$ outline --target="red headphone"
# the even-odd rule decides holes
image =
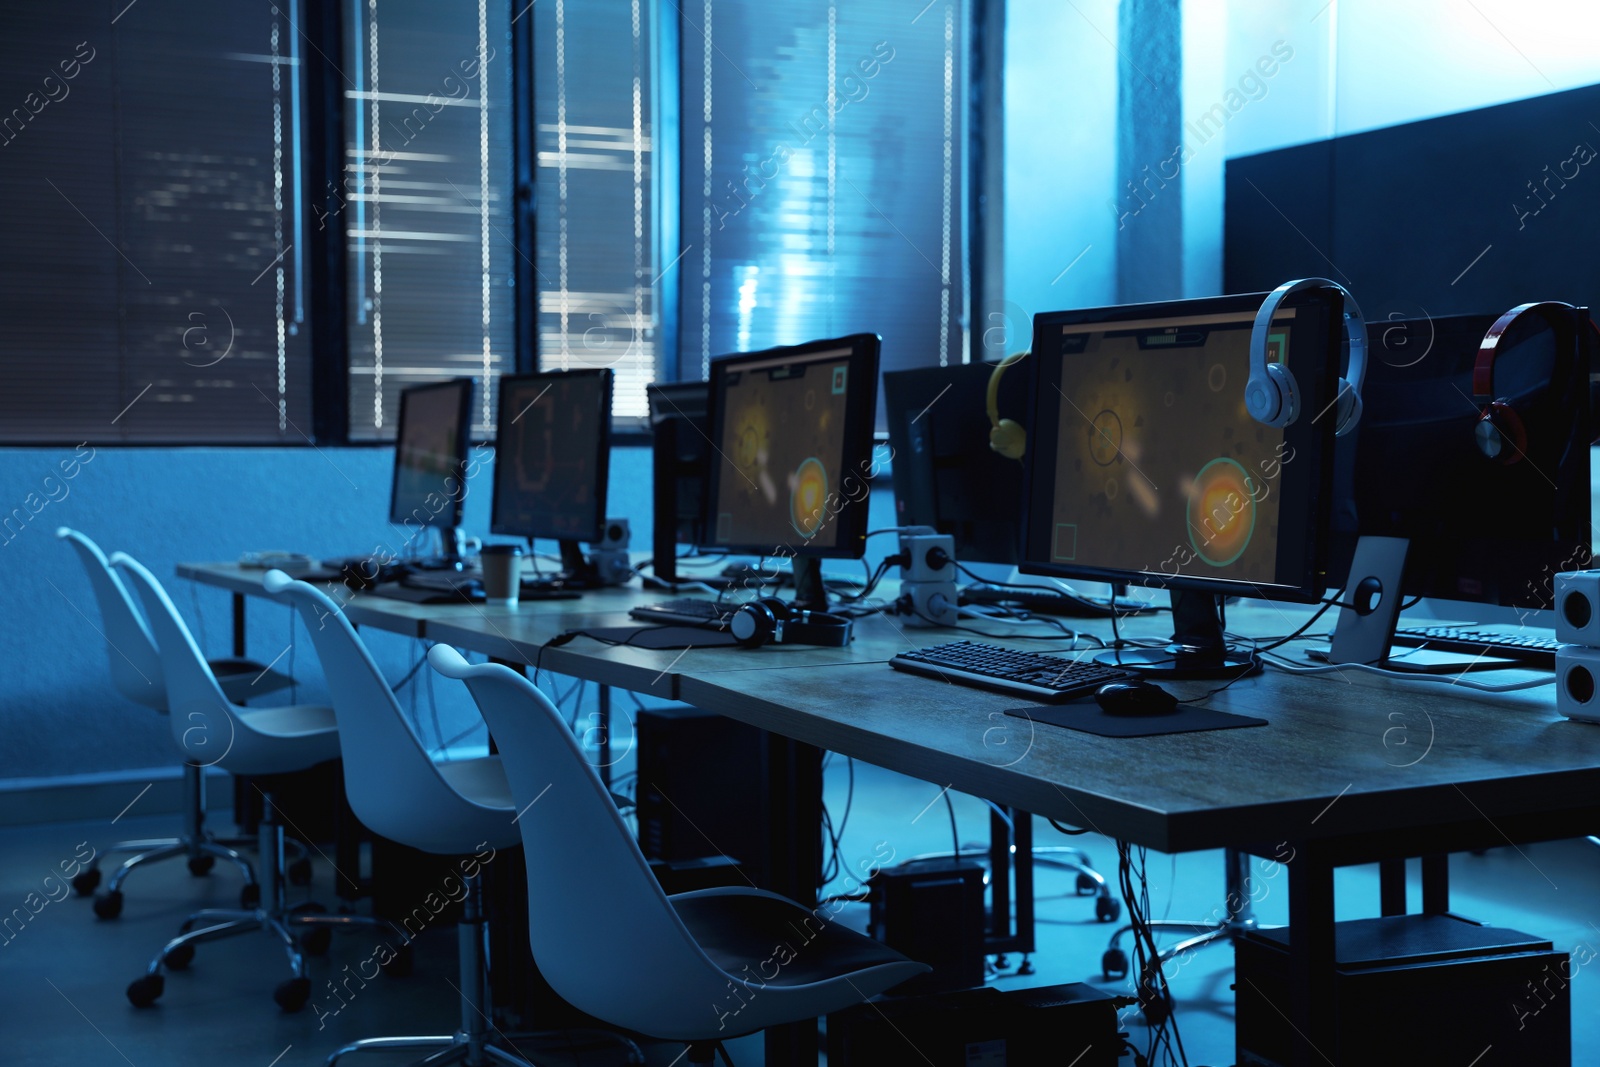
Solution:
[[[1538,315],[1556,332],[1559,345],[1568,333],[1571,320],[1566,314],[1577,310],[1565,302],[1548,301],[1522,304],[1507,311],[1494,322],[1481,342],[1472,376],[1474,398],[1487,401],[1474,427],[1475,441],[1478,449],[1490,460],[1507,465],[1517,463],[1524,457],[1528,445],[1526,425],[1508,399],[1495,397],[1493,367],[1502,338],[1526,315]]]

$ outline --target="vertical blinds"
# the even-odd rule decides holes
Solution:
[[[726,0],[692,0],[682,6],[682,245],[681,377],[705,377],[713,356],[859,331],[881,333],[884,370],[965,360],[964,158],[966,13],[963,0],[934,0],[927,4],[793,0],[778,19],[760,5]]]
[[[455,376],[476,376],[473,437],[493,437],[497,377],[513,368],[514,258],[512,207],[510,5],[479,0],[347,0],[344,61],[347,152],[343,188],[321,191],[318,220],[344,225],[348,248],[348,304],[350,439],[393,439],[401,388]]]
[[[310,425],[310,365],[297,237],[303,224],[295,138],[299,101],[299,37],[290,26],[298,5],[286,0],[218,4],[189,0],[130,6],[77,2],[9,5],[0,45],[0,201],[10,206],[0,234],[0,440],[299,442]]]
[[[654,114],[651,16],[657,5],[638,0],[546,0],[534,7],[537,222],[538,351],[541,369],[608,367],[614,371],[613,414],[619,417],[647,417],[645,386],[657,376],[660,313],[658,253],[652,183]]]

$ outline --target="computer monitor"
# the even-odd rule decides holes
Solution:
[[[954,538],[957,561],[1012,566],[1018,564],[1023,464],[1000,455],[988,447],[991,427],[986,404],[987,387],[996,364],[983,362],[884,373],[882,381],[893,465],[893,482],[897,525],[925,525]],[[1024,371],[1003,373],[999,386],[999,410],[1021,420],[1028,392]]]
[[[580,544],[603,540],[609,466],[612,373],[608,368],[507,375],[501,379],[491,524],[492,533],[560,541],[563,569],[569,579],[576,580],[586,569]]]
[[[1355,534],[1409,539],[1403,582],[1404,595],[1527,611],[1552,608],[1554,573],[1588,567],[1591,553],[1590,474],[1591,407],[1588,354],[1594,335],[1586,309],[1556,310],[1560,328],[1538,315],[1523,316],[1503,337],[1492,363],[1493,398],[1511,406],[1526,438],[1499,459],[1490,459],[1480,448],[1475,434],[1488,399],[1476,396],[1473,378],[1481,343],[1496,315],[1455,316],[1373,323],[1370,328],[1370,359],[1360,433],[1339,443],[1338,464],[1344,509],[1352,514]],[[1330,574],[1336,585],[1345,581],[1354,539],[1344,533]]]
[[[653,570],[656,577],[669,583],[676,580],[675,554],[677,544],[698,546],[705,542],[707,485],[711,453],[709,415],[710,387],[708,382],[654,383],[646,387],[653,440]]]
[[[460,378],[449,381],[406,388],[401,393],[389,521],[400,526],[412,524],[441,529],[445,560],[454,560],[458,554],[453,530],[460,525],[463,501],[467,490],[465,471],[468,459],[472,378]]]
[[[711,363],[711,438],[715,445],[707,506],[711,545],[752,555],[786,555],[859,559],[867,548],[867,483],[872,471],[872,423],[878,397],[878,338],[871,333],[724,357]]]
[[[1174,645],[1153,654],[1118,651],[1109,655],[1124,666],[1178,676],[1223,677],[1256,668],[1254,657],[1226,649],[1217,612],[1221,594],[1315,602],[1325,590],[1336,389],[1343,316],[1342,292],[1327,287],[1291,292],[1271,322],[1266,358],[1285,364],[1299,387],[1300,415],[1284,428],[1253,419],[1245,406],[1253,322],[1266,297],[1259,294],[1037,314],[1029,373],[1031,414],[1025,458],[1022,568],[1025,572],[1168,588],[1174,596]]]

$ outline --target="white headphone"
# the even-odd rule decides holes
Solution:
[[[1266,354],[1272,321],[1286,298],[1305,289],[1322,288],[1337,290],[1343,297],[1343,347],[1346,354],[1345,372],[1338,381],[1336,435],[1344,436],[1358,424],[1362,410],[1361,392],[1366,370],[1367,333],[1361,311],[1349,291],[1337,283],[1324,278],[1304,278],[1283,284],[1273,291],[1263,303],[1255,318],[1250,343],[1250,373],[1245,392],[1246,409],[1253,418],[1269,426],[1282,427],[1292,424],[1299,415],[1300,395],[1293,373],[1285,362],[1269,362]]]

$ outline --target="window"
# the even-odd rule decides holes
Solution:
[[[716,355],[863,331],[881,333],[883,369],[964,361],[966,345],[964,188],[967,12],[961,0],[937,0],[927,5],[802,0],[783,6],[781,19],[765,6],[731,0],[693,0],[681,7],[683,196],[681,217],[682,299],[679,372],[683,378],[703,378]]]
[[[541,369],[610,367],[614,372],[613,414],[621,419],[647,417],[645,386],[658,376],[663,264],[657,235],[655,121],[653,4],[638,0],[549,0],[534,7],[537,218],[538,353]]]
[[[401,388],[458,375],[479,378],[472,435],[492,438],[497,377],[514,367],[514,265],[517,252],[513,241],[510,7],[481,0],[347,0],[344,56],[346,160],[343,188],[324,192],[317,224],[337,219],[345,228],[348,262],[349,411],[351,440],[392,440]]]
[[[11,208],[0,234],[0,320],[5,323],[0,441],[302,442],[310,426],[310,367],[300,238],[305,226],[296,147],[301,41],[290,25],[297,5],[283,0],[229,4],[174,0],[124,9],[109,22],[103,4],[8,5],[6,33],[0,36],[0,196]]]

